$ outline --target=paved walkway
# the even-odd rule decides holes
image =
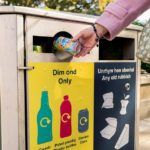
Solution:
[[[140,136],[139,140],[140,146],[140,150],[150,150],[150,118],[146,118],[148,119],[141,120],[140,123]]]

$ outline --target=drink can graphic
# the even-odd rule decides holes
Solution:
[[[88,109],[83,109],[85,110],[80,110],[78,116],[78,129],[80,133],[86,132],[88,130],[89,126],[89,113]]]
[[[37,118],[38,132],[37,143],[39,144],[43,144],[49,142],[53,140],[52,131],[52,111],[50,107],[49,106],[48,91],[42,91],[41,102],[41,107],[38,113]]]
[[[79,42],[78,41],[76,42],[71,42],[71,39],[64,37],[61,36],[59,37],[55,40],[54,41],[53,45],[55,50],[56,51],[59,53],[56,53],[56,58],[57,56],[61,58],[62,57],[64,58],[68,58],[73,56],[79,53],[81,49],[81,46]],[[61,55],[61,57],[60,56],[58,55]]]
[[[69,96],[67,94],[65,97],[64,95],[64,100],[61,105],[60,109],[61,117],[60,132],[60,137],[63,138],[71,136],[72,132],[71,115],[72,117],[72,108],[71,104],[69,100]]]

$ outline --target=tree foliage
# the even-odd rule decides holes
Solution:
[[[145,73],[150,73],[150,64],[149,64],[142,62],[141,63],[141,67],[144,71],[145,69]]]
[[[98,0],[2,0],[2,5],[13,5],[20,6],[37,7],[44,6],[51,9],[55,9],[63,11],[80,12],[78,13],[85,12],[91,10],[92,12],[92,10],[96,12],[99,12]]]
[[[144,27],[145,25],[146,24],[139,21],[135,21],[133,22],[132,23],[132,24]]]
[[[114,2],[116,0],[99,0],[99,6],[100,12],[103,12],[106,7],[110,2]]]
[[[34,7],[38,6],[41,2],[41,0],[2,0],[2,5],[10,5],[23,6]]]
[[[19,6],[36,7],[44,7],[50,9],[56,9],[62,11],[67,11],[81,13],[85,13],[97,15],[100,15],[100,12],[103,12],[108,3],[113,1],[115,0],[2,0],[1,5],[14,5]]]

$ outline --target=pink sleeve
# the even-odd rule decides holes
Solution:
[[[116,2],[112,3],[109,4],[106,8],[104,12],[95,22],[105,27],[109,32],[109,33],[104,36],[107,40],[112,40],[116,35],[133,21],[141,14],[147,9],[150,8],[150,0],[117,0]]]

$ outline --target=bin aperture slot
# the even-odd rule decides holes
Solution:
[[[65,31],[61,31],[57,33],[52,37],[40,36],[33,36],[33,52],[40,53],[53,53],[53,44],[54,40],[61,36],[69,38],[72,38],[72,35],[69,33]]]
[[[61,36],[68,38],[72,38],[73,36],[69,33],[65,31],[61,31],[57,33],[56,33],[54,37],[52,38],[55,39],[56,39]]]
[[[134,54],[135,52],[135,40],[130,38],[126,38],[119,37],[115,38],[115,39],[111,41],[107,41],[106,39],[102,39],[100,40],[99,53],[99,59],[102,60],[134,60],[135,58]]]
[[[37,36],[33,36],[33,51],[37,53],[52,53],[53,39],[52,37]]]

